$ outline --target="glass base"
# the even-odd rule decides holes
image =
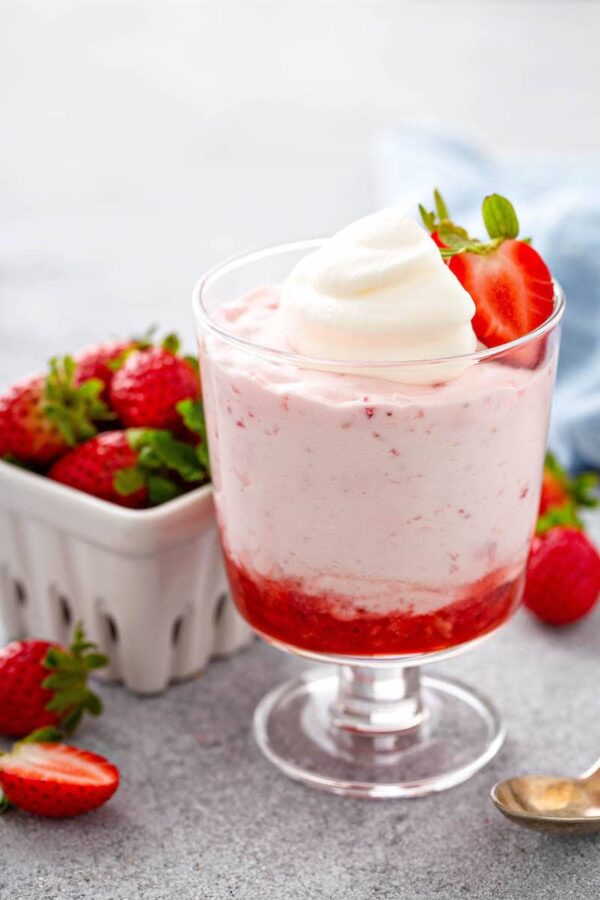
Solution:
[[[379,799],[416,797],[447,789],[465,781],[492,759],[502,745],[506,733],[493,706],[475,691],[454,680],[419,675],[418,668],[381,669],[377,672],[363,667],[340,666],[315,669],[272,690],[259,703],[254,716],[254,736],[264,755],[290,777],[307,785],[341,795]]]

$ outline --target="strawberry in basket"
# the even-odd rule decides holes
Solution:
[[[151,344],[150,333],[139,339],[109,341],[52,362],[47,377],[34,376],[9,389],[0,399],[0,458],[35,469],[60,483],[113,503],[132,508],[143,508],[163,503],[209,481],[208,460],[197,359],[180,355],[178,337],[169,334],[158,347]]]

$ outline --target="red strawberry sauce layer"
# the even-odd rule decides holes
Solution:
[[[240,611],[253,628],[265,636],[292,647],[317,653],[372,657],[424,653],[445,650],[479,637],[495,629],[507,620],[518,604],[522,593],[523,576],[507,578],[505,570],[496,570],[468,587],[463,597],[428,614],[415,615],[405,610],[396,613],[377,615],[358,608],[352,618],[340,618],[333,613],[340,605],[340,597],[305,593],[297,581],[290,579],[277,580],[250,573],[226,555],[226,565],[233,596]]]

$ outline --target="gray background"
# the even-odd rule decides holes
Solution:
[[[139,332],[150,322],[181,329],[191,346],[190,289],[203,269],[225,255],[254,245],[330,232],[375,206],[374,141],[380,130],[416,116],[475,133],[488,147],[507,154],[529,149],[577,152],[600,151],[600,107],[597,102],[600,5],[593,3],[226,2],[3,0],[0,36],[0,386],[43,363],[48,356],[106,335]],[[522,770],[578,772],[600,752],[597,676],[600,615],[564,632],[545,630],[521,612],[502,633],[474,653],[441,667],[492,694],[510,727],[508,743],[494,763],[463,787],[415,802],[367,803],[319,795],[288,782],[261,759],[248,732],[251,712],[261,694],[301,664],[259,644],[160,698],[137,700],[118,687],[103,689],[108,712],[81,732],[81,742],[112,757],[122,768],[123,786],[111,804],[83,819],[55,824],[14,813],[0,821],[0,898],[119,900],[293,898],[356,900],[595,898],[600,894],[597,839],[553,839],[520,831],[497,815],[486,796],[495,779]]]

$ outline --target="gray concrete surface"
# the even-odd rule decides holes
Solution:
[[[474,130],[487,145],[504,152],[532,149],[600,151],[600,106],[596,103],[598,3],[417,2],[183,2],[167,0],[3,0],[0,34],[0,387],[53,355],[110,334],[141,332],[149,322],[180,329],[192,344],[190,288],[205,266],[249,246],[329,232],[373,208],[372,147],[377,131],[410,116],[436,117],[459,129]],[[107,715],[82,729],[79,742],[109,755],[122,767],[123,785],[110,805],[80,820],[51,823],[13,812],[0,820],[0,900],[239,900],[479,900],[591,900],[600,896],[599,839],[545,837],[519,830],[498,816],[486,796],[494,780],[521,769],[578,772],[600,753],[598,702],[600,613],[574,629],[557,633],[540,628],[523,614],[480,650],[440,668],[479,685],[494,697],[509,726],[509,739],[499,757],[472,781],[446,794],[412,802],[367,803],[312,793],[277,774],[258,754],[248,728],[258,697],[301,664],[259,644],[230,661],[214,664],[202,677],[155,699],[138,700],[117,687],[103,689]]]
[[[492,783],[503,776],[524,770],[576,772],[588,766],[600,751],[597,674],[600,640],[600,613],[567,632],[541,629],[524,612],[480,649],[437,668],[477,685],[493,696],[509,727],[509,737],[498,758],[469,782],[443,794],[412,801],[369,802],[327,796],[295,784],[276,772],[256,749],[249,729],[252,710],[263,693],[302,664],[258,643],[231,660],[216,663],[200,678],[174,688],[161,697],[139,700],[117,687],[102,689],[107,709],[103,719],[83,726],[78,743],[109,755],[122,769],[122,786],[109,805],[75,821],[47,822],[13,810],[0,821],[0,897],[13,900],[316,900],[463,900],[528,900],[534,898],[591,900],[599,895],[598,837],[548,837],[519,829],[497,814],[487,796]]]

